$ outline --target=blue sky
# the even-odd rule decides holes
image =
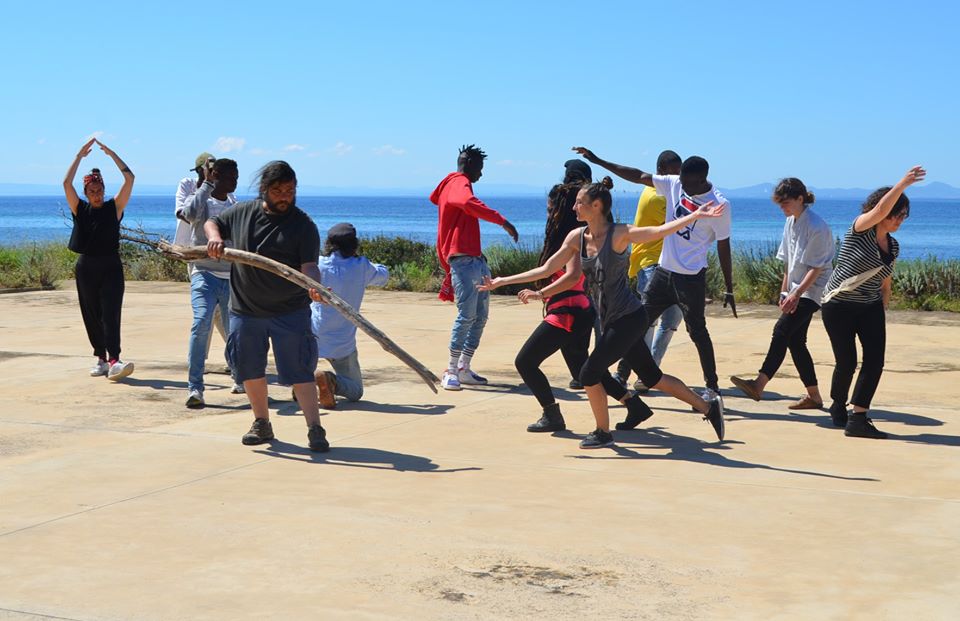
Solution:
[[[585,145],[607,159],[649,169],[664,147],[709,159],[712,179],[723,187],[738,187],[794,175],[817,187],[868,187],[895,182],[913,163],[925,164],[932,179],[960,186],[957,150],[960,88],[959,2],[775,2],[496,2],[298,2],[166,3],[102,2],[84,3],[34,2],[4,6],[5,33],[0,45],[6,73],[0,104],[6,148],[0,152],[0,183],[58,183],[84,138],[96,133],[128,162],[142,184],[175,184],[202,149],[238,159],[243,179],[271,158],[292,162],[303,185],[405,188],[433,185],[454,166],[459,145],[475,141],[490,154],[482,183],[548,185],[559,177],[572,145]],[[118,177],[99,152],[88,163],[104,167],[108,184]]]

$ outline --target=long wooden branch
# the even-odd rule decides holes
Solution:
[[[222,260],[249,265],[271,272],[306,289],[316,289],[327,304],[334,308],[353,324],[377,342],[385,350],[398,358],[418,374],[433,392],[437,394],[437,386],[440,380],[427,368],[356,311],[344,300],[298,270],[258,254],[230,248],[225,248]],[[155,246],[163,255],[185,261],[192,261],[208,258],[206,246],[183,246],[171,244],[161,239]],[[144,240],[134,240],[144,244]]]

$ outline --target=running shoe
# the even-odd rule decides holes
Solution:
[[[320,424],[310,425],[308,431],[308,441],[310,450],[316,452],[325,452],[329,451],[330,447],[329,443],[326,438],[326,433],[323,427]]]
[[[596,449],[610,447],[614,446],[614,440],[611,433],[597,428],[583,439],[579,445],[581,449]]]
[[[107,374],[107,378],[112,381],[118,381],[132,374],[134,370],[134,362],[124,362],[117,360],[111,365],[108,373]]]
[[[707,414],[703,416],[703,420],[708,420],[717,434],[718,440],[723,441],[725,433],[725,425],[723,415],[724,411],[722,399],[719,395],[709,402],[710,408]]]
[[[245,394],[245,389],[242,383],[234,382],[232,387],[230,391],[231,394]]]
[[[487,379],[477,374],[468,368],[458,368],[458,380],[461,385],[487,385],[488,381]]]
[[[266,419],[255,418],[250,430],[242,436],[242,444],[247,445],[259,445],[274,439],[275,438],[270,421]]]
[[[110,366],[107,361],[102,359],[98,359],[97,363],[90,369],[89,374],[92,377],[106,376],[110,370]]]
[[[185,407],[192,409],[199,409],[205,407],[205,403],[202,390],[192,389],[189,393],[188,397],[185,403]]]
[[[459,379],[457,374],[447,371],[443,375],[441,382],[441,386],[444,390],[453,391],[458,391],[462,389]]]

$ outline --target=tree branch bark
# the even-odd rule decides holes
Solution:
[[[435,394],[440,380],[427,368],[356,311],[344,300],[298,270],[258,254],[230,248],[225,248],[222,260],[249,265],[271,272],[306,289],[315,288],[327,304],[334,308],[353,324],[377,342],[385,350],[396,357],[418,374]],[[189,261],[208,258],[207,248],[203,246],[179,246],[160,240],[155,246],[159,252],[166,256],[180,260]],[[139,239],[135,241],[152,245],[152,243]]]

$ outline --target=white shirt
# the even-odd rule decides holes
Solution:
[[[794,291],[811,268],[822,268],[823,270],[814,282],[801,296],[820,304],[824,289],[832,272],[832,262],[835,251],[834,239],[828,224],[808,207],[800,215],[788,217],[785,223],[782,239],[776,257],[786,263],[787,273],[788,292]]]
[[[175,200],[175,217],[177,217],[177,225],[173,243],[177,245],[191,245],[191,225],[178,216],[184,206],[185,201],[196,192],[197,186],[197,181],[195,177],[188,177],[180,180],[177,190]]]
[[[667,198],[666,215],[666,224],[695,211],[701,206],[711,201],[717,204],[727,204],[726,210],[721,217],[699,219],[679,231],[664,238],[660,259],[660,266],[671,272],[690,275],[697,274],[707,266],[707,252],[713,241],[729,239],[732,223],[730,204],[713,185],[708,192],[695,196],[691,196],[684,192],[678,175],[652,175],[654,186],[658,194]]]

